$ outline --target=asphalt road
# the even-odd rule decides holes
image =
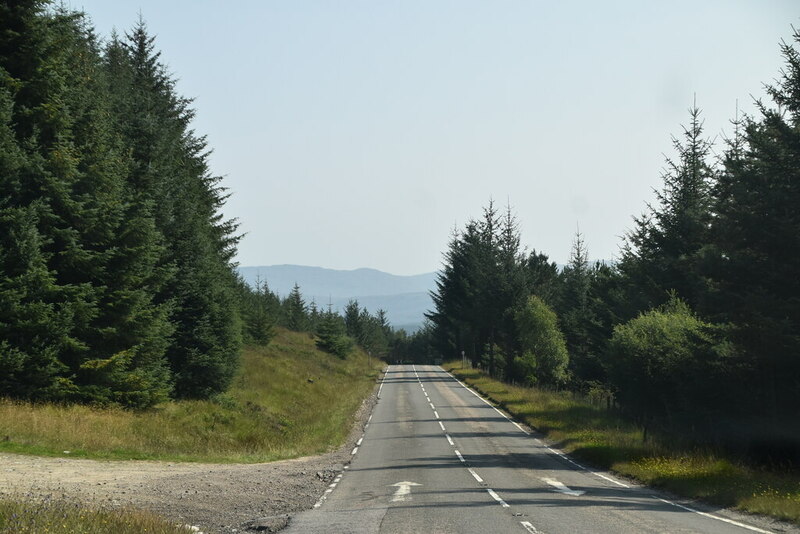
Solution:
[[[295,516],[285,533],[536,533],[549,534],[587,532],[620,533],[729,533],[776,532],[771,523],[724,510],[711,510],[671,499],[649,488],[634,485],[602,472],[591,471],[553,449],[436,366],[390,366],[381,387],[379,399],[361,440],[353,453],[353,460],[343,474],[335,480],[313,510]]]

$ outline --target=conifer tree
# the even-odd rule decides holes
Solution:
[[[194,115],[190,100],[178,96],[144,23],[140,21],[124,41],[112,40],[106,51],[106,69],[114,104],[116,125],[131,150],[129,184],[145,216],[152,216],[164,244],[156,272],[161,278],[156,301],[169,307],[174,332],[167,350],[168,361],[175,379],[175,394],[179,397],[204,398],[224,390],[232,378],[237,366],[241,332],[235,276],[232,264],[236,241],[234,222],[223,220],[219,212],[226,198],[218,178],[209,174],[206,140],[195,135],[189,126]]]
[[[296,331],[306,331],[308,327],[307,307],[300,291],[299,285],[296,282],[292,290],[287,298],[283,301],[284,325],[291,330]]]
[[[317,347],[344,360],[350,353],[353,347],[353,339],[346,335],[344,320],[338,313],[334,313],[329,305],[328,310],[323,314],[316,334],[318,338],[316,342]]]
[[[344,320],[347,334],[358,342],[362,342],[362,339],[364,320],[361,315],[361,311],[357,300],[350,299],[344,309]]]
[[[263,345],[267,345],[274,335],[274,328],[279,312],[280,303],[278,297],[270,291],[267,283],[260,278],[256,280],[255,287],[251,288],[244,281],[240,279],[241,296],[247,339],[251,342]]]
[[[698,107],[692,107],[690,111],[690,125],[684,129],[683,140],[673,138],[673,145],[679,158],[675,161],[667,158],[667,167],[663,175],[664,188],[657,192],[657,205],[648,207],[647,213],[635,219],[636,227],[625,236],[619,268],[629,282],[630,318],[641,311],[663,304],[668,299],[669,291],[673,290],[693,308],[697,308],[706,291],[704,278],[699,276],[697,267],[700,250],[708,243],[711,218],[711,189],[714,179],[714,171],[709,162],[711,143],[703,137],[703,125]]]
[[[595,339],[592,334],[598,325],[592,298],[593,271],[588,259],[588,251],[581,233],[577,231],[574,239],[569,262],[560,275],[561,280],[558,310],[562,330],[565,337],[570,359],[570,370],[572,378],[579,385],[587,381],[597,381],[603,379],[603,371],[599,356],[599,347],[595,346]]]
[[[780,78],[767,89],[775,107],[759,102],[759,116],[736,122],[736,134],[729,143],[716,189],[715,217],[712,223],[713,247],[709,254],[713,261],[708,273],[713,285],[712,315],[718,320],[732,322],[734,326],[734,339],[746,360],[746,381],[751,401],[747,410],[767,419],[775,432],[783,432],[796,416],[796,409],[800,404],[800,336],[800,253],[800,160],[800,34],[796,30],[792,43],[785,43],[781,46],[785,62]],[[800,435],[792,438],[800,443]]]
[[[55,332],[63,334],[63,342],[48,343],[42,354],[56,353],[60,366],[46,365],[47,370],[60,367],[56,381],[60,394],[47,387],[26,397],[65,398],[142,407],[163,400],[169,391],[169,371],[164,364],[163,349],[168,329],[164,316],[141,286],[149,267],[148,224],[125,217],[130,200],[125,191],[125,169],[120,164],[118,141],[109,122],[96,43],[80,15],[61,10],[45,13],[38,3],[4,6],[5,41],[0,46],[0,63],[16,89],[12,96],[16,137],[26,153],[27,166],[20,167],[8,207],[28,213],[24,230],[18,234],[40,250],[26,246],[26,270],[35,277],[23,275],[19,282],[43,284],[37,289],[29,284],[25,290],[37,295],[42,313],[58,309],[69,322],[52,319]],[[16,336],[18,343],[36,345],[36,339],[23,340]],[[7,318],[10,325],[21,320],[20,316]],[[34,304],[28,296],[17,303]]]

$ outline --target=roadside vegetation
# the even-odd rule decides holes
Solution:
[[[347,359],[339,359],[319,350],[309,335],[278,328],[270,346],[250,346],[243,351],[242,365],[229,390],[208,400],[187,400],[166,402],[146,411],[134,411],[117,408],[102,409],[76,404],[31,403],[7,400],[0,401],[0,451],[44,455],[107,459],[147,459],[207,462],[264,462],[326,452],[341,445],[352,426],[353,414],[374,387],[382,362],[365,354],[362,349],[354,349]]]
[[[29,501],[23,502],[0,498],[0,534],[38,534],[45,533],[82,534],[106,534],[110,532],[117,534],[189,534],[193,531],[190,526],[177,525],[153,514],[134,510],[109,510],[89,509],[62,501],[50,500],[41,502]]]
[[[697,498],[707,502],[748,512],[768,515],[800,524],[800,473],[793,471],[780,472],[755,469],[733,458],[683,444],[680,438],[645,438],[644,429],[607,406],[607,398],[600,392],[588,396],[567,391],[550,391],[534,387],[514,386],[492,378],[479,369],[462,368],[460,360],[443,364],[446,369],[522,422],[544,434],[554,446],[589,464],[686,497]]]

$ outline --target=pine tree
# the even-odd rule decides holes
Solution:
[[[295,283],[293,288],[288,297],[284,300],[283,305],[284,326],[295,331],[306,331],[308,327],[307,307],[300,291],[299,285]]]
[[[561,280],[558,310],[562,330],[565,337],[570,358],[570,371],[573,379],[578,387],[585,382],[602,380],[604,374],[599,356],[599,348],[595,344],[596,340],[592,334],[598,326],[592,299],[593,272],[588,259],[588,252],[581,233],[577,231],[574,239],[569,262],[560,275]]]
[[[260,279],[256,280],[255,287],[252,288],[240,279],[241,302],[242,301],[246,332],[248,341],[256,344],[267,345],[274,335],[274,328],[279,312],[280,303],[278,297],[270,291],[267,282]]]
[[[353,347],[353,340],[345,332],[345,326],[343,318],[338,313],[334,313],[329,305],[328,309],[322,316],[318,329],[316,333],[318,337],[316,344],[318,348],[334,355],[344,360],[350,353]]]
[[[667,168],[662,177],[664,184],[663,189],[657,193],[657,206],[648,206],[648,213],[635,219],[636,227],[625,236],[619,268],[629,282],[630,317],[643,310],[658,306],[666,301],[670,290],[676,291],[678,296],[688,302],[692,308],[697,308],[706,293],[705,281],[697,269],[699,253],[709,240],[709,227],[712,217],[711,202],[711,187],[714,181],[714,170],[708,162],[712,144],[703,137],[703,126],[698,108],[693,106],[690,110],[690,126],[684,129],[683,140],[673,138],[673,145],[678,155],[677,162],[667,158]]]
[[[19,229],[15,236],[25,240],[8,245],[27,250],[20,258],[24,264],[6,324],[17,331],[11,351],[18,356],[37,349],[51,363],[41,364],[44,380],[53,380],[57,386],[45,386],[40,379],[37,387],[22,395],[28,398],[62,398],[145,407],[164,399],[169,391],[169,372],[164,364],[163,349],[168,329],[163,315],[140,285],[147,279],[149,246],[147,224],[125,217],[129,200],[125,188],[125,168],[120,162],[118,141],[109,122],[96,42],[81,16],[61,10],[46,14],[38,3],[3,8],[8,31],[0,31],[6,38],[0,45],[0,62],[12,87],[15,133],[27,161],[6,185],[11,186],[9,208]],[[61,340],[53,339],[40,349],[40,334],[24,340],[25,329],[18,329],[26,309],[38,308],[38,319],[51,323]],[[4,272],[11,272],[23,266],[5,265]],[[57,366],[49,354],[57,354]]]
[[[767,89],[776,107],[770,108],[759,102],[759,117],[737,121],[736,136],[730,141],[716,190],[715,218],[712,226],[713,248],[709,254],[714,260],[708,272],[714,286],[713,317],[734,323],[734,340],[742,350],[747,366],[746,380],[750,401],[747,411],[767,417],[776,432],[782,432],[796,416],[796,409],[800,404],[800,336],[800,253],[800,157],[800,53],[796,47],[800,42],[800,31],[795,31],[794,43],[784,43],[782,48],[785,64],[780,79]]]
[[[205,398],[224,390],[230,382],[237,367],[241,331],[235,275],[232,260],[237,239],[235,222],[223,220],[219,214],[227,193],[219,186],[220,179],[209,173],[207,145],[204,138],[196,136],[189,126],[194,114],[190,100],[178,96],[144,23],[140,21],[124,41],[112,40],[106,51],[105,57],[117,128],[130,148],[130,170],[128,184],[138,201],[143,218],[152,217],[164,243],[168,243],[158,258],[158,303],[169,307],[174,333],[167,351],[170,368],[175,378],[175,394],[179,397]]]
[[[69,309],[64,306],[53,273],[47,269],[46,256],[43,251],[45,237],[39,231],[39,213],[43,208],[41,200],[35,200],[25,205],[17,201],[23,196],[22,183],[28,164],[25,153],[18,145],[13,129],[12,115],[13,99],[7,87],[10,80],[7,71],[0,68],[2,83],[0,87],[0,271],[3,275],[0,279],[0,395],[33,400],[65,397],[72,389],[67,367],[59,361],[60,350],[68,345],[71,320]]]
[[[513,318],[515,308],[523,303],[528,293],[528,284],[519,247],[519,236],[516,221],[509,207],[504,218],[500,217],[491,201],[479,221],[470,220],[463,231],[455,232],[445,256],[444,266],[437,279],[437,290],[431,295],[436,309],[426,315],[433,325],[432,337],[434,346],[444,357],[460,357],[461,350],[476,364],[484,365],[493,376],[501,376],[508,369],[517,345],[516,323]]]
[[[308,327],[310,332],[316,332],[319,326],[322,316],[322,315],[313,297],[312,300],[308,307]]]
[[[540,297],[551,307],[555,305],[558,297],[559,285],[559,271],[556,262],[551,262],[546,254],[533,250],[527,257],[523,259],[522,268],[526,280],[527,290],[527,294],[534,294]]]
[[[358,342],[362,342],[363,328],[364,324],[361,315],[361,311],[357,300],[350,299],[344,309],[344,320],[347,334]]]

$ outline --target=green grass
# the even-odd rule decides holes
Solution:
[[[673,441],[643,440],[642,430],[613,412],[568,392],[555,392],[512,386],[490,378],[477,369],[460,369],[460,362],[448,362],[443,367],[523,422],[543,433],[558,447],[574,456],[594,465],[686,497],[701,499],[707,502],[748,512],[768,515],[800,524],[800,473],[777,473],[757,470],[711,452],[685,449]]]
[[[51,500],[35,502],[22,502],[0,497],[0,534],[41,534],[48,533],[71,534],[106,534],[112,532],[116,534],[187,534],[191,532],[190,528],[176,525],[150,513],[132,510],[112,510],[90,509],[60,501]]]
[[[179,461],[255,463],[316,454],[334,449],[342,444],[351,428],[355,411],[373,388],[382,363],[357,350],[346,361],[319,351],[308,334],[280,330],[268,347],[249,347],[243,351],[241,369],[228,392],[212,401],[185,401],[165,403],[143,413],[116,409],[98,409],[77,405],[68,406],[0,401],[0,451],[52,456],[64,456],[100,459],[150,459]]]

